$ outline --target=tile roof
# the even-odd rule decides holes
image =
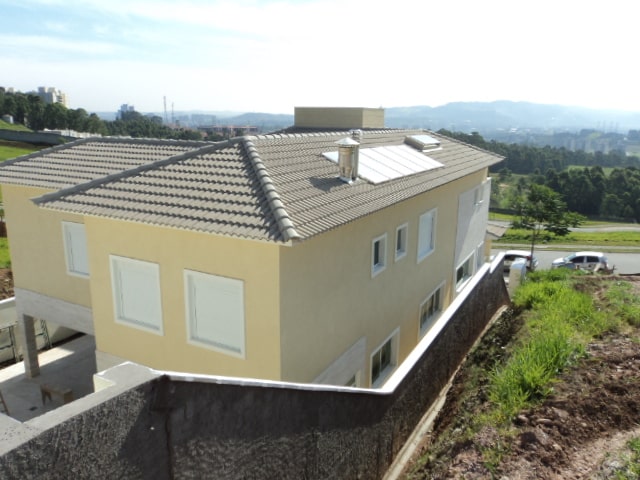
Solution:
[[[24,185],[52,189],[59,189],[98,179],[142,165],[168,158],[180,153],[184,153],[211,143],[144,139],[131,139],[111,137],[83,139],[46,149],[3,162],[0,169],[0,183]]]
[[[430,157],[442,163],[444,167],[415,174],[375,185],[361,179],[350,185],[337,179],[338,165],[323,157],[322,153],[337,149],[335,142],[346,136],[346,132],[314,132],[310,133],[275,134],[238,138],[208,146],[196,145],[189,151],[83,184],[78,184],[36,199],[36,203],[53,209],[265,241],[285,242],[295,239],[306,239],[485,168],[502,160],[501,156],[428,132],[441,141],[442,150],[427,152]],[[406,135],[425,133],[420,130],[379,130],[365,132],[360,147],[402,145]],[[6,178],[0,168],[0,181]]]

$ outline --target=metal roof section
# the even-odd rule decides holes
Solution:
[[[358,176],[373,184],[379,184],[391,180],[437,168],[443,167],[443,164],[406,145],[397,145],[359,149]],[[323,152],[324,157],[338,164],[338,151]]]
[[[143,166],[139,165],[50,194],[36,200],[42,207],[84,215],[102,217],[247,239],[285,244],[310,238],[483,169],[502,160],[500,156],[433,133],[428,134],[441,143],[441,148],[425,154],[405,143],[405,136],[425,134],[420,130],[399,130],[384,129],[367,131],[360,139],[360,153],[382,164],[374,170],[382,181],[377,183],[361,180],[348,184],[338,178],[339,168],[323,154],[336,150],[336,141],[345,138],[345,131],[263,135],[237,138],[217,144],[195,145],[188,151]]]

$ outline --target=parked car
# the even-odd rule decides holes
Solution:
[[[507,250],[504,255],[504,273],[507,274],[510,272],[511,264],[515,261],[519,259],[524,259],[526,263],[527,269],[529,271],[535,271],[538,266],[538,260],[534,254],[533,258],[530,251],[522,250]]]
[[[601,252],[582,251],[569,254],[565,257],[556,259],[552,262],[552,268],[566,268],[593,271],[613,272],[614,267],[609,264],[605,255]]]

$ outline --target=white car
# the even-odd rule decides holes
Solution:
[[[612,272],[614,268],[609,263],[603,252],[582,251],[569,254],[565,257],[556,259],[552,262],[552,268],[559,268],[561,267],[579,270]]]
[[[534,254],[533,258],[530,251],[522,250],[509,250],[504,253],[504,273],[506,274],[510,272],[511,264],[515,261],[519,259],[524,259],[526,263],[527,269],[529,271],[535,271],[538,266],[538,260]]]

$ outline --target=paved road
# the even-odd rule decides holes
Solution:
[[[640,274],[640,252],[635,253],[606,253],[609,263],[615,265],[615,272],[623,274]],[[552,261],[557,258],[566,256],[570,252],[553,250],[546,248],[540,248],[536,247],[535,254],[539,261],[539,268],[546,269],[550,268]],[[497,248],[492,250],[492,254],[509,249],[521,249],[523,248],[508,247],[506,248]],[[589,247],[588,250],[593,250],[598,251],[597,247]],[[577,246],[576,250],[585,250]]]

